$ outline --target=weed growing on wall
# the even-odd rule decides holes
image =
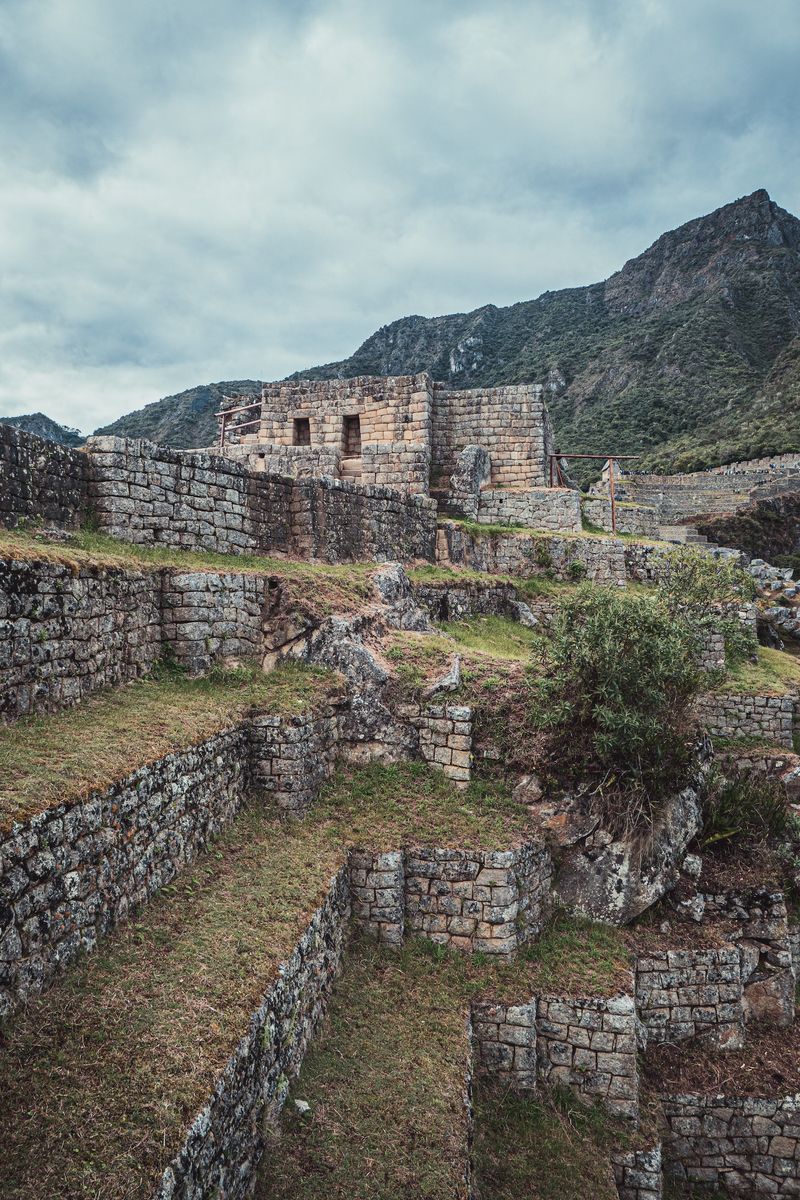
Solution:
[[[631,595],[585,585],[562,605],[545,652],[545,674],[533,682],[530,692],[535,723],[547,734],[545,774],[555,781],[591,783],[599,815],[613,827],[639,827],[651,820],[660,801],[684,781],[692,755],[689,708],[701,680],[694,663],[693,637],[687,625],[659,596]]]
[[[728,777],[717,771],[712,774],[707,794],[702,842],[706,847],[723,843],[757,844],[770,840],[785,842],[798,839],[797,821],[787,803],[785,789],[775,781],[749,774],[734,774]]]

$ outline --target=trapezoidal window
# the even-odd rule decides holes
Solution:
[[[344,458],[361,457],[361,441],[360,418],[356,415],[343,417],[342,438],[342,452]]]
[[[310,419],[305,417],[302,417],[293,419],[293,446],[311,446]]]

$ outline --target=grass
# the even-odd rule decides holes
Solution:
[[[731,667],[727,679],[714,690],[723,693],[769,695],[782,695],[800,686],[800,659],[784,652],[765,647],[758,646],[758,661],[754,663],[746,660]]]
[[[228,672],[216,671],[201,679],[191,679],[178,671],[165,669],[125,687],[98,692],[75,707],[57,713],[23,718],[13,725],[0,727],[0,829],[52,806],[107,787],[142,766],[178,748],[186,748],[243,719],[250,712],[288,713],[306,711],[338,688],[337,677],[330,672],[290,662],[267,674],[250,667]]]
[[[477,956],[461,956],[422,941],[408,942],[401,951],[388,952],[359,939],[336,988],[325,1032],[309,1052],[291,1096],[310,1105],[310,1111],[302,1116],[290,1100],[264,1160],[257,1200],[397,1200],[402,1197],[430,1200],[461,1195],[467,1152],[463,1097],[467,1060],[466,1019],[471,999],[483,994],[526,1000],[543,986],[531,962],[494,963]],[[588,1190],[609,1179],[601,1154],[627,1134],[597,1108],[586,1109],[565,1094],[543,1101],[501,1096],[481,1088],[478,1101],[479,1165],[487,1199],[541,1195],[532,1190],[494,1190],[500,1180],[521,1185],[549,1175],[542,1157],[548,1157],[554,1189],[569,1180],[575,1191],[547,1190],[541,1197],[617,1196],[615,1191]],[[507,1105],[526,1107],[523,1129]],[[513,1171],[499,1174],[500,1164],[513,1160]],[[531,1104],[544,1119],[530,1121]]]
[[[541,639],[537,632],[509,618],[493,616],[476,616],[461,621],[440,623],[439,628],[456,642],[458,647],[483,655],[488,655],[494,658],[526,662],[541,644]]]
[[[310,1113],[300,1116],[290,1099],[280,1124],[280,1133],[267,1148],[256,1200],[447,1200],[463,1195],[463,1181],[469,1153],[464,1091],[470,1052],[466,1032],[466,998],[457,977],[413,946],[393,955],[362,942],[350,957],[334,993],[328,1022],[320,1039],[312,1046],[291,1096],[310,1103]]]
[[[282,960],[288,956],[341,859],[341,849],[315,829],[281,825],[256,808],[245,810],[217,843],[146,907],[140,917],[118,928],[93,955],[79,961],[45,996],[32,1000],[0,1039],[0,1125],[3,1130],[3,1200],[72,1200],[89,1197],[124,1200],[151,1195],[160,1172],[182,1143],[184,1133],[208,1095]]]
[[[617,1200],[617,1190],[609,1160],[610,1149],[626,1135],[597,1105],[590,1107],[580,1104],[566,1089],[550,1090],[540,1095],[504,1091],[483,1084],[476,1089],[476,1171],[481,1195],[490,1200],[561,1200]]]
[[[81,960],[0,1032],[0,1120],[3,1130],[3,1200],[70,1200],[102,1195],[103,1200],[145,1200],[214,1082],[346,852],[353,842],[387,848],[413,843],[505,846],[524,829],[506,797],[474,789],[463,795],[428,767],[406,763],[401,767],[372,766],[333,780],[306,823],[285,825],[255,804],[244,809],[229,830],[135,917],[105,938],[98,952]],[[542,943],[512,962],[460,955],[418,940],[384,961],[375,947],[365,947],[353,968],[363,1000],[346,999],[336,1019],[351,1043],[322,1050],[322,1067],[308,1067],[342,1089],[341,1098],[321,1112],[323,1149],[311,1143],[303,1160],[322,1164],[302,1178],[287,1170],[286,1187],[332,1189],[339,1178],[355,1189],[387,1165],[387,1190],[347,1195],[415,1195],[414,1191],[390,1191],[398,1178],[435,1190],[460,1157],[453,1105],[463,1086],[464,1013],[471,998],[487,994],[518,1003],[541,991],[616,991],[627,965],[623,944],[612,954],[616,933],[559,918]],[[306,1073],[294,1095],[313,1099]],[[268,1158],[295,1153],[287,1143]],[[335,1154],[346,1155],[340,1176]]]
[[[524,960],[535,967],[538,984],[542,992],[588,995],[609,994],[616,990],[631,990],[630,961],[623,934],[617,927],[597,923],[556,910],[539,939],[523,951]]]
[[[63,564],[76,572],[83,567],[97,566],[156,570],[163,567],[172,567],[188,571],[220,571],[277,575],[313,591],[313,597],[324,611],[346,611],[358,606],[370,593],[372,576],[377,568],[373,563],[361,563],[331,565],[294,559],[246,554],[222,554],[209,551],[190,551],[158,546],[141,546],[85,529],[74,532],[66,543],[52,543],[36,535],[33,531],[0,529],[0,556],[15,559],[45,559]]]

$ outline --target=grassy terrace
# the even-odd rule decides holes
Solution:
[[[731,668],[725,681],[714,690],[721,693],[772,695],[781,695],[800,686],[800,659],[796,656],[766,647],[758,646],[758,661],[754,663],[745,661]]]
[[[400,1196],[424,1200],[449,1200],[460,1194],[467,1154],[463,1099],[467,1052],[465,1026],[470,1000],[483,993],[529,996],[540,985],[539,964],[524,960],[513,966],[498,967],[448,953],[436,953],[427,943],[413,942],[394,954],[359,941],[336,988],[326,1029],[309,1054],[291,1096],[311,1105],[309,1113],[300,1114],[290,1099],[273,1142],[265,1156],[257,1199],[267,1200],[396,1200]],[[603,1153],[620,1132],[595,1109],[585,1110],[574,1102],[512,1098],[479,1089],[477,1111],[479,1181],[487,1200],[516,1200],[520,1195],[565,1200],[587,1196],[617,1197]]]
[[[172,567],[190,571],[222,571],[278,575],[287,582],[302,586],[304,597],[315,600],[323,611],[347,611],[361,606],[370,593],[370,580],[377,567],[371,563],[332,565],[296,559],[240,554],[220,554],[207,551],[187,551],[155,546],[140,546],[87,530],[78,530],[64,543],[52,543],[30,531],[0,529],[0,556],[19,559],[43,559],[63,564],[76,571],[82,567],[98,566],[145,570]]]
[[[428,767],[408,764],[338,775],[306,824],[283,825],[257,806],[245,808],[231,828],[172,885],[164,890],[135,918],[105,939],[98,953],[80,961],[42,997],[34,1000],[0,1035],[0,1113],[4,1200],[89,1200],[145,1200],[246,1027],[246,1022],[306,923],[350,843],[392,848],[407,842],[501,847],[526,833],[525,815],[504,796],[475,787],[461,794]],[[612,929],[560,920],[514,964],[496,964],[410,948],[401,956],[418,964],[420,982],[447,968],[428,1005],[429,1018],[411,1059],[403,1059],[410,1042],[397,1047],[410,1129],[424,1094],[427,1125],[440,1096],[443,1120],[450,1121],[446,1087],[439,1076],[431,1093],[412,1071],[427,1054],[435,1071],[433,1035],[450,1055],[460,1052],[450,1033],[470,996],[486,992],[520,1000],[534,991],[612,992],[626,982],[627,958],[622,938]],[[392,1017],[381,1017],[376,1034],[391,1039],[404,1008],[394,1002],[408,987],[390,973],[375,984],[374,1004],[384,992]],[[356,1034],[366,1022],[356,1014],[341,1018]],[[362,1093],[351,1102],[378,1104],[380,1087],[370,1097]]]
[[[233,724],[252,712],[288,713],[308,710],[338,689],[337,677],[330,672],[289,663],[268,674],[252,669],[216,673],[202,679],[190,679],[178,672],[165,671],[122,688],[100,692],[74,708],[53,714],[24,718],[13,725],[0,727],[0,829],[52,806],[102,788],[175,749],[188,747]]]

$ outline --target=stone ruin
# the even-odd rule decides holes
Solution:
[[[216,450],[183,453],[137,441],[97,437],[82,451],[64,450],[0,427],[0,524],[13,527],[41,517],[67,531],[90,518],[100,531],[139,545],[230,555],[230,566],[71,565],[48,556],[0,554],[0,723],[50,714],[148,674],[164,653],[193,675],[246,656],[270,669],[290,658],[338,672],[342,689],[314,713],[252,713],[211,736],[138,767],[102,790],[50,806],[0,832],[0,1013],[9,1020],[163,887],[172,885],[248,800],[299,822],[309,814],[337,764],[416,759],[439,769],[459,789],[468,785],[478,762],[473,711],[447,693],[458,684],[458,663],[420,702],[398,701],[383,650],[387,630],[431,631],[431,620],[495,614],[547,631],[557,608],[552,595],[528,595],[519,585],[533,577],[619,586],[652,582],[663,567],[663,545],[580,534],[581,514],[577,492],[549,486],[553,440],[540,388],[526,386],[453,392],[420,376],[267,385],[255,410],[230,399]],[[534,994],[514,1005],[481,995],[468,1012],[470,1071],[522,1092],[559,1085],[640,1131],[634,1149],[612,1151],[610,1164],[620,1200],[659,1200],[665,1175],[725,1188],[730,1195],[800,1195],[800,1125],[797,1096],[658,1095],[662,1124],[649,1128],[642,1058],[666,1045],[711,1046],[726,1054],[751,1043],[764,1023],[791,1033],[800,941],[781,888],[708,885],[687,849],[700,824],[701,771],[693,787],[674,798],[650,856],[557,814],[542,836],[490,849],[409,842],[381,852],[351,846],[176,1152],[169,1154],[152,1200],[247,1197],[264,1147],[263,1119],[278,1112],[322,1019],[353,925],[388,948],[420,935],[445,950],[513,960],[540,937],[554,905],[620,925],[630,924],[659,901],[683,940],[646,941],[632,950],[630,970],[614,996]],[[308,613],[277,568],[237,571],[241,553],[320,563],[378,563],[357,612]],[[787,753],[796,732],[799,697],[707,693],[697,712],[714,737],[764,739]],[[711,628],[698,665],[713,672],[724,658],[722,633]],[[483,523],[527,526],[485,538],[446,518],[455,514]],[[454,577],[412,582],[404,565],[448,566]],[[755,606],[743,604],[731,615],[752,632]],[[465,1128],[471,1123],[470,1088],[464,1088]]]
[[[436,497],[443,511],[482,523],[501,523],[577,531],[581,529],[578,495],[572,488],[554,487],[550,461],[556,447],[541,385],[532,384],[453,391],[424,374],[393,377],[365,376],[344,380],[294,380],[263,385],[260,402],[240,397],[227,398],[220,413],[219,452],[256,471],[302,478],[326,477],[394,488],[415,495]]]

